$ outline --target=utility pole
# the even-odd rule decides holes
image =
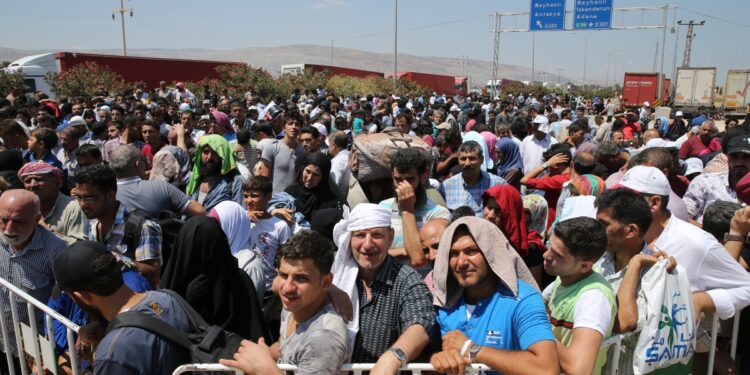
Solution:
[[[658,93],[657,98],[659,99],[660,105],[664,105],[664,75],[664,52],[661,55],[659,73],[657,77],[658,85],[657,84]],[[665,4],[663,8],[662,27],[662,41],[661,45],[664,47],[666,45],[667,19],[669,6],[665,0]]]
[[[558,74],[558,85],[561,85],[561,76],[563,69],[564,68],[557,68]]]
[[[494,33],[493,50],[493,60],[492,73],[491,90],[491,94],[493,98],[497,95],[497,91],[499,88],[498,79],[499,57],[499,51],[501,28],[501,17],[499,13],[495,13],[495,22],[494,29],[491,31]]]
[[[656,69],[657,61],[659,54],[659,42],[657,39],[656,44],[655,54],[654,56],[653,67],[652,71],[655,71]]]
[[[693,38],[696,36],[693,32],[695,26],[703,26],[705,23],[705,19],[699,22],[691,20],[685,23],[684,24],[682,20],[678,20],[678,25],[683,26],[687,26],[687,31],[685,44],[685,48],[682,67],[689,67],[690,65],[691,50]]]
[[[125,9],[124,6],[124,0],[120,0],[120,8],[113,11],[112,15],[112,19],[115,20],[115,13],[120,13],[121,22],[122,36],[122,40],[123,56],[127,56],[126,38],[125,29],[124,13],[129,12],[131,19],[133,15],[133,8]]]
[[[539,73],[542,75],[542,86],[544,86],[544,85],[547,80],[547,74],[549,74],[545,71],[543,71]]]
[[[332,38],[331,43],[331,50],[330,65],[333,66],[334,47],[334,41]]]

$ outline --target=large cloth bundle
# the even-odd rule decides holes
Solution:
[[[349,156],[349,165],[353,175],[360,183],[364,183],[383,178],[389,178],[392,176],[391,167],[391,162],[397,150],[403,148],[415,147],[424,151],[425,155],[430,156],[430,147],[419,137],[404,134],[393,128],[386,128],[383,132],[379,133],[358,136],[353,140],[353,144]]]

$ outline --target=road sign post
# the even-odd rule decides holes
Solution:
[[[565,25],[565,0],[531,0],[531,4],[529,20],[529,31],[556,31],[563,30]]]
[[[575,0],[574,11],[573,29],[582,30],[592,30],[611,29],[612,25],[612,0]]]

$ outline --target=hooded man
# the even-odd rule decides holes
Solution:
[[[202,204],[206,211],[210,211],[214,206],[223,201],[230,200],[242,205],[243,201],[242,188],[243,180],[237,169],[235,157],[227,141],[220,134],[204,135],[198,144],[194,160],[192,174],[187,187],[187,192],[191,199]]]
[[[556,346],[543,301],[532,276],[520,257],[497,226],[486,220],[470,216],[458,219],[445,230],[441,238],[434,270],[435,302],[439,309],[437,319],[442,335],[442,351],[432,356],[431,363],[438,372],[461,373],[466,365],[473,363],[482,363],[501,373],[556,374],[560,373]]]

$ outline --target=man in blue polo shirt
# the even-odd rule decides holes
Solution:
[[[462,217],[450,225],[442,235],[434,270],[435,301],[439,308],[437,318],[442,333],[442,350],[431,357],[431,363],[438,372],[462,373],[465,366],[472,363],[482,363],[501,373],[558,374],[560,370],[556,346],[542,298],[530,273],[501,231],[492,223],[476,217]]]

